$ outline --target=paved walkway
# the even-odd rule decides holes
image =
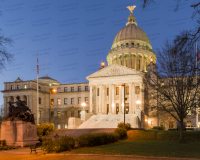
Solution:
[[[18,148],[20,149],[6,150],[0,151],[0,160],[46,160],[44,159],[53,160],[66,160],[64,159],[71,160],[113,160],[194,160],[196,159],[180,158],[175,158],[157,157],[137,156],[127,155],[106,155],[88,154],[62,154],[64,153],[56,154],[45,154],[41,149],[37,149],[37,154],[34,153],[30,155],[30,149],[28,148]]]

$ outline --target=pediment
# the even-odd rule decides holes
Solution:
[[[114,64],[110,65],[92,74],[85,78],[88,80],[91,78],[107,77],[121,76],[134,75],[141,75],[145,74],[143,72],[134,70],[135,69],[128,68],[124,66],[117,64]]]

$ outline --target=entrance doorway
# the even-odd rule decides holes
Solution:
[[[116,103],[116,114],[118,114],[119,110],[119,103]]]

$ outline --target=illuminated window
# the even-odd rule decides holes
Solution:
[[[81,104],[81,97],[78,97],[78,104]]]
[[[54,105],[54,99],[51,99],[51,105]]]
[[[85,103],[88,103],[88,97],[85,97]]]
[[[129,67],[129,60],[126,60],[126,67]]]
[[[109,96],[109,88],[107,88],[107,96]]]
[[[64,127],[66,130],[68,128],[67,124],[65,124]]]
[[[134,69],[135,68],[134,65],[134,59],[131,59],[131,68]]]
[[[62,99],[58,98],[57,103],[59,105],[61,105],[61,100]]]
[[[57,118],[61,118],[61,112],[59,111],[57,111]]]
[[[78,86],[78,91],[81,91],[81,86]]]
[[[140,94],[140,86],[136,86],[135,89],[136,94]]]
[[[58,129],[61,129],[61,125],[59,123],[58,125]]]
[[[116,87],[116,95],[119,95],[119,87]]]
[[[71,104],[74,104],[74,98],[71,98]]]
[[[140,70],[140,60],[137,60],[137,70]]]
[[[64,104],[67,104],[67,98],[64,98]]]
[[[28,88],[27,87],[26,83],[25,85],[24,83],[24,89]]]
[[[129,87],[126,87],[126,95],[129,95]]]

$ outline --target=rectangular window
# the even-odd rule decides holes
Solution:
[[[20,85],[17,85],[17,89],[20,89]]]
[[[85,97],[85,103],[88,103],[88,97]]]
[[[129,67],[129,60],[126,60],[126,67]]]
[[[85,91],[88,91],[88,86],[85,86]]]
[[[59,105],[61,105],[61,100],[62,99],[58,98],[57,103]]]
[[[58,124],[58,129],[61,129],[61,124]]]
[[[51,117],[54,117],[54,111],[51,111]]]
[[[81,97],[78,97],[78,104],[81,104]]]
[[[126,95],[129,95],[129,87],[126,87]]]
[[[54,99],[51,99],[51,105],[54,105]]]
[[[11,84],[11,90],[15,89],[14,88],[13,84],[12,86]]]
[[[78,86],[78,91],[81,91],[81,86]]]
[[[74,92],[74,87],[71,87],[71,92]]]
[[[24,89],[28,88],[27,87],[26,83],[25,85],[24,83]]]
[[[61,112],[59,111],[57,111],[57,118],[61,118]]]
[[[135,88],[135,92],[136,94],[140,94],[140,86],[136,86]]]
[[[64,98],[64,104],[67,104],[67,98]]]
[[[97,88],[97,96],[99,96],[99,88]]]
[[[64,127],[66,130],[68,128],[67,124],[65,124]]]
[[[61,91],[60,88],[57,88],[57,91],[60,92]]]
[[[64,90],[64,92],[67,92],[67,87],[65,87]]]
[[[107,96],[109,96],[109,88],[107,88]]]
[[[39,104],[41,104],[41,98],[39,96]]]
[[[137,70],[140,70],[140,60],[137,60]]]
[[[116,95],[119,95],[119,87],[116,87]]]
[[[71,98],[71,104],[74,104],[74,98]]]
[[[38,115],[40,119],[41,117],[41,111],[39,111],[39,115]]]
[[[134,69],[135,68],[134,65],[134,59],[131,59],[131,68]]]

